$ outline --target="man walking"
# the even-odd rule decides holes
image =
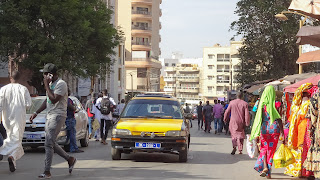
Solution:
[[[0,110],[2,113],[2,122],[7,134],[7,138],[3,142],[3,146],[0,147],[0,159],[2,159],[4,154],[8,156],[9,168],[10,171],[13,172],[16,170],[16,161],[24,155],[24,151],[22,145],[22,141],[26,123],[25,116],[26,118],[26,107],[30,107],[32,103],[30,95],[28,89],[24,86],[17,83],[20,77],[20,73],[17,71],[13,71],[10,77],[10,81],[11,83],[5,86],[0,89]]]
[[[219,103],[217,102],[219,101],[215,100],[214,101],[215,104],[213,108],[214,122],[215,130],[215,134],[222,132],[222,116],[224,112],[224,110],[223,106]]]
[[[201,125],[201,129],[203,129],[203,113],[202,109],[203,111],[202,101],[200,101],[198,106],[197,107],[198,122],[198,130],[200,130],[200,123]]]
[[[125,106],[125,101],[126,100],[122,99],[120,105],[119,103],[117,107],[116,108],[116,112],[119,114],[117,115],[121,115],[121,114]]]
[[[237,94],[237,99],[231,101],[224,115],[224,120],[225,122],[229,122],[229,130],[231,134],[232,139],[233,149],[231,153],[233,155],[235,154],[237,146],[238,146],[239,154],[242,154],[243,144],[243,143],[245,136],[245,127],[250,125],[250,117],[248,107],[248,103],[242,100],[243,96],[241,92]],[[231,118],[230,116],[231,113]]]
[[[109,144],[106,141],[109,129],[111,128],[112,124],[112,114],[114,107],[116,104],[113,98],[108,96],[108,92],[106,89],[102,91],[103,97],[98,99],[96,103],[96,106],[100,112],[101,124],[100,128],[101,142],[102,143],[105,145]]]
[[[45,109],[47,109],[46,123],[45,128],[45,166],[44,173],[37,176],[41,179],[46,179],[51,178],[51,173],[50,171],[54,152],[61,156],[68,162],[69,168],[69,173],[72,173],[73,168],[76,162],[76,158],[69,155],[57,144],[56,140],[59,133],[66,120],[67,114],[67,105],[68,97],[67,86],[66,82],[59,78],[57,72],[57,68],[53,63],[49,63],[45,65],[43,71],[42,69],[44,79],[43,81],[47,96],[47,99],[43,103],[39,109],[30,117],[31,123],[35,117],[41,112]]]
[[[184,110],[184,113],[189,114],[191,113],[191,110],[188,104],[186,102],[185,106],[186,106]],[[190,127],[191,129],[193,125],[192,124],[192,120],[189,121],[191,126]]]
[[[212,116],[212,111],[213,107],[209,104],[209,101],[206,101],[206,106],[203,107],[203,113],[205,124],[205,130],[203,131],[210,133],[211,126]]]
[[[72,99],[70,98],[68,98],[67,113],[67,118],[65,124],[66,124],[67,134],[67,138],[68,138],[70,142],[69,147],[70,145],[70,150],[69,148],[70,153],[81,153],[85,151],[80,150],[77,145],[76,136],[76,120],[74,115],[76,110],[76,108]],[[68,88],[68,95],[70,95],[70,91]]]

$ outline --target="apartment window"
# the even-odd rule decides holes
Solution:
[[[208,65],[208,69],[213,69],[213,65]]]
[[[176,65],[176,63],[172,63],[172,67],[175,67]]]
[[[208,54],[208,58],[211,59],[213,59],[215,55],[213,54]]]
[[[217,61],[220,62],[229,62],[230,60],[230,54],[218,54],[217,57]]]
[[[137,6],[137,11],[143,11],[148,12],[148,8],[138,7]]]
[[[165,67],[168,67],[169,65],[169,63],[165,63]]]
[[[137,77],[140,78],[146,78],[147,74],[147,68],[137,68]]]
[[[211,86],[206,87],[208,88],[208,92],[212,93],[213,87]]]
[[[214,78],[212,76],[208,76],[208,80],[212,80]]]

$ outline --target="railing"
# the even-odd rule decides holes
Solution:
[[[217,61],[220,62],[229,62],[230,60],[230,58],[217,58]]]
[[[217,72],[230,72],[230,69],[217,69]]]
[[[132,26],[132,29],[135,30],[152,30],[152,28],[151,27],[137,26]]]
[[[151,15],[151,12],[147,11],[132,11],[132,14],[138,14],[147,15]]]
[[[229,83],[231,81],[229,80],[217,80],[217,83]]]
[[[220,94],[224,94],[226,92],[224,91],[216,91],[216,93],[220,95]]]
[[[132,58],[132,61],[151,61],[151,58]]]
[[[148,42],[132,42],[132,45],[141,45],[150,46],[152,45]]]

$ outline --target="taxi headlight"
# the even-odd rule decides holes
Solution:
[[[165,136],[186,136],[186,131],[167,131]]]
[[[113,129],[112,131],[112,135],[132,135],[130,130],[124,129]]]

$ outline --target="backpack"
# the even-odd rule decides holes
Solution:
[[[101,114],[105,115],[109,115],[112,110],[112,104],[110,100],[108,99],[110,98],[102,98],[101,105],[100,103],[100,108]]]

